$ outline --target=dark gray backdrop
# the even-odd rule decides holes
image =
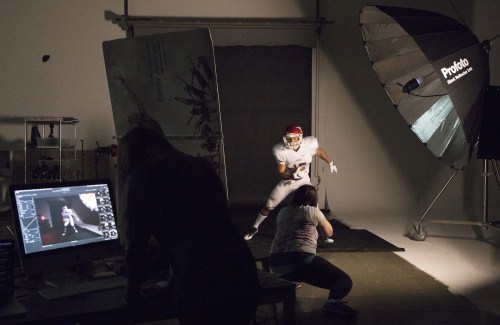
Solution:
[[[275,162],[272,155],[272,146],[282,140],[282,134],[286,125],[295,122],[300,123],[306,135],[310,135],[312,103],[311,90],[311,76],[312,52],[310,48],[298,46],[225,46],[215,48],[215,57],[218,80],[222,125],[224,137],[229,199],[231,207],[246,207],[263,205],[271,190],[278,181]]]

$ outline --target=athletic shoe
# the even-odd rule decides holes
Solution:
[[[299,288],[302,286],[301,283],[302,282],[294,282],[297,290]]]
[[[343,301],[335,301],[329,300],[324,304],[322,308],[322,312],[328,315],[334,316],[353,317],[351,318],[356,317],[357,313],[357,311],[348,306],[347,307],[347,302]]]
[[[258,229],[254,227],[253,227],[245,234],[244,239],[246,240],[250,240],[252,239],[254,235],[258,233]]]
[[[328,238],[320,237],[317,242],[318,246],[318,247],[323,248],[327,248],[332,246],[334,242],[334,240],[330,238]]]

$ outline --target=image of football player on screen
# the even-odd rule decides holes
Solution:
[[[324,161],[329,165],[331,173],[337,173],[337,168],[326,151],[320,148],[318,141],[315,137],[311,136],[304,137],[302,129],[299,124],[290,124],[285,129],[283,136],[283,141],[274,145],[272,151],[276,161],[278,173],[281,179],[271,192],[265,204],[261,209],[251,228],[244,235],[244,240],[250,240],[253,236],[257,234],[259,226],[268,216],[289,194],[293,192],[301,186],[307,184],[312,186],[309,174],[310,165],[314,156],[318,157]],[[334,242],[330,238],[326,242]]]
[[[110,223],[111,217],[101,221],[101,216],[105,213],[101,213],[97,210],[102,207],[97,205],[95,193],[85,193],[85,195],[54,196],[34,199],[37,223],[33,223],[34,227],[38,224],[39,230],[39,235],[42,246],[48,246],[67,243],[76,240],[91,240],[92,238],[109,237],[111,232],[116,232],[116,225]],[[105,222],[107,226],[106,230],[101,227]]]
[[[65,236],[67,232],[68,228],[69,225],[75,234],[79,232],[75,226],[75,221],[76,217],[72,209],[68,209],[66,205],[62,207],[61,215],[63,221],[64,231],[61,236]]]

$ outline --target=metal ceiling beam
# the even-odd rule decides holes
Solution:
[[[217,18],[197,17],[171,17],[149,16],[130,16],[128,10],[128,0],[124,0],[124,14],[120,15],[109,11],[105,11],[105,18],[120,26],[122,30],[129,32],[134,26],[139,27],[157,27],[180,28],[199,28],[222,29],[313,29],[319,33],[325,24],[332,24],[334,21],[328,21],[324,18],[319,16],[319,12],[316,13],[316,19],[300,18],[227,18],[221,17]]]
[[[151,26],[156,26],[176,28],[200,28],[223,29],[289,29],[316,28],[321,24],[330,23],[321,19],[320,20],[285,18],[203,18],[181,17],[163,17],[129,16],[120,16],[112,21],[118,24],[125,30],[131,25],[142,26],[146,27]]]

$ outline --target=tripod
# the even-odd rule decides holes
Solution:
[[[493,159],[483,159],[482,168],[482,217],[480,221],[458,221],[442,219],[428,219],[427,223],[436,223],[447,224],[462,225],[477,226],[485,228],[490,228],[500,230],[500,221],[489,221],[488,210],[488,178],[493,175],[495,175],[497,183],[500,187],[500,176],[497,161]],[[418,221],[413,224],[413,231],[410,237],[411,239],[419,241],[424,241],[427,236],[425,229],[422,225],[423,220],[441,195],[453,179],[459,170],[455,170],[451,176],[423,214]],[[493,173],[489,172],[489,168],[490,162],[493,168]]]

